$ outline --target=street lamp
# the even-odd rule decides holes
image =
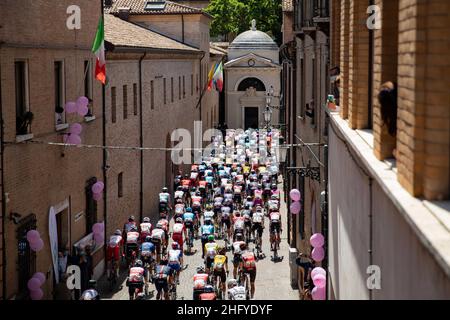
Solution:
[[[289,146],[285,144],[281,145],[279,145],[275,150],[277,159],[279,163],[285,163],[286,161],[287,153],[289,149]]]
[[[270,124],[272,117],[272,110],[268,107],[270,106],[266,106],[266,110],[262,113],[264,114],[264,119],[266,124],[266,128],[268,128]]]

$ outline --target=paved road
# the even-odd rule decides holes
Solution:
[[[285,203],[282,203],[281,208],[283,228],[282,241],[280,248],[279,256],[284,258],[280,261],[275,263],[272,259],[272,253],[269,248],[269,240],[268,221],[265,222],[266,227],[263,236],[263,253],[267,256],[263,259],[258,261],[257,266],[256,288],[254,300],[298,300],[298,291],[291,288],[290,283],[290,279],[289,258],[288,254],[289,246],[287,242],[287,212]],[[192,300],[192,278],[196,271],[196,267],[203,264],[201,257],[201,245],[200,240],[196,240],[194,248],[197,252],[190,256],[185,256],[185,264],[187,264],[187,269],[182,272],[180,276],[180,284],[178,287],[178,298],[184,300]],[[111,292],[108,291],[105,276],[99,282],[99,289],[102,299],[125,300],[129,299],[127,288],[125,284],[126,273],[123,270],[119,282],[123,284]],[[151,285],[148,300],[154,300],[156,293],[153,285]],[[229,265],[230,275],[232,277],[232,264],[230,260]],[[231,261],[231,253],[227,253]]]

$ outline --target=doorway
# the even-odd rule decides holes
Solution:
[[[259,127],[259,108],[257,107],[245,107],[244,118],[244,130],[251,129],[258,129]]]

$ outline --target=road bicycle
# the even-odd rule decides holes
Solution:
[[[238,282],[240,286],[244,286],[246,293],[246,300],[250,300],[250,285],[251,287],[250,280],[250,275],[242,270],[243,269],[239,270],[239,280]]]
[[[112,292],[117,283],[117,277],[118,265],[116,259],[115,260],[114,256],[110,262],[111,263],[110,268],[110,275],[108,279],[109,285],[109,290]]]
[[[170,284],[169,282],[169,300],[177,300],[177,287],[178,275],[176,272],[175,275],[173,276],[173,280]]]
[[[277,230],[273,229],[271,233],[272,234],[271,239],[271,248],[274,253],[274,260],[277,260],[278,258],[278,253],[280,241],[279,236],[279,232],[278,234]]]
[[[187,228],[187,237],[186,242],[187,248],[187,252],[190,253],[192,252],[193,243],[194,241],[194,237],[193,233],[192,228]]]

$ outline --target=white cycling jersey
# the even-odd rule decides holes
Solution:
[[[237,286],[228,290],[228,294],[229,300],[246,300],[246,291],[245,287],[241,286]]]

